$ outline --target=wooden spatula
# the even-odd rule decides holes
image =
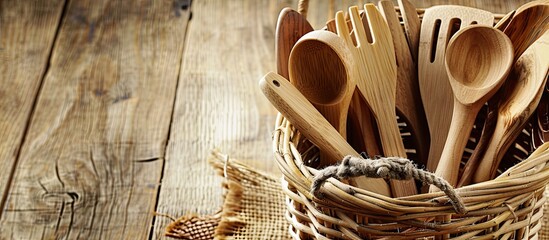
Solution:
[[[285,8],[280,12],[276,28],[275,37],[275,53],[278,73],[287,79],[289,79],[289,74],[288,65],[290,53],[296,42],[304,35],[309,32],[313,31],[312,27],[306,19],[299,13],[289,8]]]
[[[288,80],[277,74],[272,72],[265,75],[260,81],[260,87],[264,94],[278,111],[288,119],[298,130],[323,151],[330,154],[333,159],[341,159],[347,155],[360,156],[345,140],[338,132],[302,94]],[[361,188],[390,197],[390,189],[384,179],[376,178],[369,178],[370,182]]]
[[[492,26],[494,21],[494,17],[492,13],[482,10],[468,7],[458,6],[436,6],[427,9],[424,14],[421,29],[418,59],[418,74],[419,86],[422,100],[430,133],[430,147],[428,159],[427,169],[431,171],[435,170],[442,152],[448,133],[452,117],[453,107],[453,95],[445,68],[444,61],[447,43],[454,33],[460,29],[473,24],[478,24]]]
[[[359,14],[358,7],[353,7],[349,8],[350,16],[352,22],[354,34],[356,38],[357,46],[354,45],[352,39],[347,35],[342,35],[349,45],[354,56],[357,68],[358,76],[356,80],[359,90],[370,107],[378,125],[384,155],[388,157],[407,157],[397,124],[395,108],[396,80],[397,75],[395,55],[390,31],[385,21],[382,16],[373,4],[365,4],[364,8],[373,40],[373,43],[369,43],[366,31]],[[413,180],[405,181],[397,181],[395,180],[391,182],[391,188],[395,197],[413,195],[417,193],[417,189]],[[336,13],[336,24],[339,32],[349,32],[342,12]]]
[[[396,57],[397,71],[396,108],[400,112],[399,116],[403,117],[405,122],[407,123],[413,139],[417,153],[417,161],[426,164],[429,142],[429,133],[421,100],[417,78],[417,69],[403,31],[396,11],[394,5],[391,1],[385,0],[379,2],[379,8],[385,19],[389,27],[393,42]]]

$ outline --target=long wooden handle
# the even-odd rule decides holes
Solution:
[[[454,102],[454,108],[452,120],[447,138],[437,167],[435,173],[438,176],[443,178],[449,182],[452,186],[456,186],[458,178],[461,159],[477,114],[481,106],[465,106],[456,100]],[[437,191],[439,190],[435,187],[431,187],[430,192]]]
[[[508,148],[510,147],[513,142],[508,140],[512,138],[514,140],[516,136],[520,135],[520,131],[510,132],[505,133],[501,131],[496,130],[492,136],[490,141],[487,147],[484,155],[475,173],[473,178],[473,182],[476,183],[486,181],[491,179],[493,173],[495,174],[500,161]],[[505,129],[504,125],[506,124],[503,119],[499,118],[497,121],[496,129]],[[516,128],[520,127],[521,130],[524,125],[520,125]]]
[[[275,107],[304,135],[319,148],[328,153],[335,159],[341,159],[347,155],[360,156],[345,140],[337,131],[293,85],[287,80],[278,74],[270,72],[263,77],[260,81],[260,87],[264,94]],[[367,190],[387,196],[390,196],[390,190],[388,184],[382,179],[377,179],[371,178],[371,183],[365,186],[360,186]]]

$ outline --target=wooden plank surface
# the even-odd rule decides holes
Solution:
[[[273,171],[276,167],[271,152],[271,133],[274,126],[275,112],[259,90],[258,81],[268,70],[276,70],[274,63],[274,29],[280,6],[277,1],[263,0],[228,1],[207,0],[193,2],[193,18],[189,25],[185,51],[183,58],[171,135],[166,155],[166,165],[159,198],[157,212],[174,216],[180,216],[189,213],[210,214],[220,209],[222,192],[220,177],[216,175],[212,167],[207,164],[206,159],[211,149],[218,148],[223,152],[239,158],[260,169]],[[166,226],[171,220],[167,218],[157,218],[155,225],[155,238],[161,238]]]
[[[0,170],[0,210],[3,209],[12,174],[20,148],[40,85],[47,67],[49,57],[64,5],[65,0],[45,1],[34,1],[2,0],[0,4]]]
[[[148,239],[153,218],[158,186],[162,172],[164,152],[168,134],[189,12],[181,10],[178,2],[140,0],[131,2],[120,0],[71,0],[67,7],[50,61],[51,65],[46,75],[15,174],[14,180],[0,223],[0,239]]]

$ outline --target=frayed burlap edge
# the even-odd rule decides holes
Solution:
[[[184,239],[218,239],[222,240],[257,239],[267,237],[270,239],[289,239],[288,224],[283,215],[279,211],[285,211],[284,196],[279,180],[267,173],[255,170],[253,168],[232,159],[217,150],[213,150],[209,156],[208,161],[220,176],[224,177],[223,186],[225,190],[222,208],[216,215],[207,216],[187,215],[173,221],[166,229],[165,235],[170,237]],[[260,191],[266,193],[274,198],[278,197],[280,201],[270,201],[256,201],[257,207],[267,207],[267,209],[275,209],[275,212],[262,212],[271,214],[270,224],[252,219],[246,213],[251,206],[248,198],[248,203],[244,203],[247,194],[252,194],[246,191],[254,190],[253,186],[260,187]],[[256,231],[264,228],[264,232]],[[261,203],[270,206],[260,206]]]

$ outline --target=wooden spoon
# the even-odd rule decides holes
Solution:
[[[399,21],[394,5],[391,1],[385,0],[379,2],[379,8],[389,27],[393,42],[396,59],[397,71],[396,104],[397,111],[400,112],[399,116],[403,117],[409,128],[417,153],[417,157],[416,162],[426,164],[429,142],[429,133],[421,100],[417,78],[417,69],[405,36]]]
[[[549,1],[545,0],[535,1],[527,3],[517,9],[513,17],[503,31],[511,40],[513,44],[515,60],[519,58],[522,54],[530,45],[544,34],[549,28]]]
[[[370,107],[378,125],[384,155],[390,157],[407,157],[397,124],[395,108],[396,80],[397,74],[396,67],[396,63],[390,30],[382,16],[373,4],[365,4],[364,7],[372,38],[374,43],[370,43],[358,10],[356,6],[349,8],[350,16],[357,45],[356,47],[348,34],[339,35],[346,41],[352,52],[355,60],[356,68],[358,74],[356,79],[357,85],[362,95]],[[395,197],[413,195],[417,193],[417,189],[413,180],[403,181],[391,180],[391,188]],[[336,23],[338,32],[349,32],[342,12],[336,13]]]
[[[516,10],[509,13],[494,26],[509,36],[514,48],[514,54],[515,60],[520,57],[525,50],[529,46],[545,32],[549,26],[549,1],[545,0],[541,1],[533,1],[523,5]],[[479,163],[482,159],[497,124],[498,108],[500,106],[499,99],[503,99],[498,92],[495,97],[488,102],[489,112],[486,118],[482,134],[472,155],[467,162],[460,180],[458,186],[468,185],[471,182]],[[513,85],[516,79],[508,79],[504,85]]]
[[[284,8],[280,12],[276,28],[275,37],[275,53],[278,73],[287,79],[289,79],[288,64],[290,53],[296,42],[304,35],[309,32],[313,31],[312,27],[306,19],[299,13],[289,8]]]
[[[503,156],[523,129],[529,118],[535,110],[544,91],[546,81],[546,77],[549,67],[549,33],[547,33],[541,38],[537,40],[517,61],[514,66],[513,74],[510,74],[508,81],[504,87],[501,95],[496,127],[484,156],[474,176],[474,183],[486,181],[495,177],[498,166]]]
[[[494,17],[492,13],[483,10],[461,6],[436,6],[427,9],[424,14],[421,30],[418,58],[418,77],[421,96],[430,133],[430,144],[427,169],[433,171],[436,167],[440,158],[449,129],[452,118],[453,100],[452,90],[448,79],[448,75],[444,66],[444,62],[447,42],[458,29],[471,25],[473,23],[480,25],[492,26],[494,21]],[[458,23],[460,27],[456,27]]]
[[[290,81],[320,112],[338,131],[345,140],[347,136],[346,132],[347,126],[347,114],[352,95],[355,90],[356,85],[354,81],[355,76],[353,68],[353,58],[349,49],[345,42],[337,35],[328,31],[317,30],[306,34],[296,43],[290,54],[289,67]],[[325,154],[321,151],[321,166],[332,165],[342,159],[325,159]]]
[[[477,114],[486,101],[492,97],[503,83],[513,61],[513,48],[509,39],[503,32],[488,26],[473,25],[458,31],[449,42],[445,58],[446,66],[454,96],[454,109],[449,133],[438,165],[435,174],[447,180],[450,184],[455,186],[457,182],[462,155]],[[437,187],[432,187],[430,191],[436,191]]]
[[[545,90],[540,101],[536,110],[535,117],[533,117],[531,121],[532,123],[532,130],[531,134],[532,140],[532,149],[535,150],[539,148],[540,146],[546,142],[549,142],[549,83],[546,83]]]
[[[283,115],[304,135],[312,142],[322,150],[330,154],[333,159],[341,159],[347,155],[360,156],[345,140],[337,131],[294,86],[281,76],[275,73],[270,72],[263,77],[260,81],[260,87],[264,94],[278,111]],[[390,190],[388,185],[383,179],[377,178],[369,178],[371,184],[364,185],[364,189],[390,197]]]

